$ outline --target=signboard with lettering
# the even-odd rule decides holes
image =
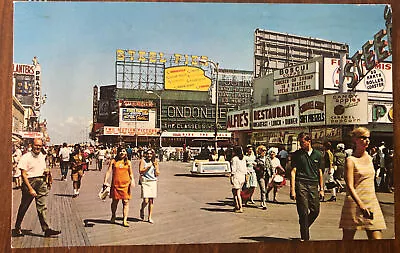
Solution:
[[[315,90],[319,90],[319,64],[316,60],[315,62],[311,62],[305,63],[300,64],[277,70],[273,71],[274,85],[274,95],[281,95],[300,92]]]
[[[368,122],[383,123],[393,123],[393,103],[383,102],[369,102],[368,105]]]
[[[208,104],[189,104],[185,105],[163,105],[162,125],[162,129],[168,129],[181,131],[213,131],[215,126],[215,106]],[[221,105],[218,109],[218,129],[224,129],[226,121],[227,113],[232,109],[228,107]]]
[[[34,69],[35,71],[35,65],[25,64],[20,64],[14,63],[13,66],[13,74],[24,75],[29,75],[34,76],[35,74]]]
[[[326,104],[329,106],[326,106],[326,125],[345,125],[364,124],[368,124],[368,92],[362,92],[352,93],[341,93],[329,94],[325,95],[326,97]]]
[[[204,91],[208,91],[211,84],[211,79],[205,76],[205,72],[202,68],[187,66],[179,66],[177,67],[171,67],[165,69],[165,89],[178,90]]]
[[[342,128],[340,127],[325,127],[323,128],[313,128],[311,131],[312,139],[313,143],[318,143],[316,142],[323,143],[328,140],[331,141],[341,141],[342,139]]]
[[[98,114],[98,87],[95,85],[93,88],[93,99],[92,103],[93,109],[93,123],[96,123],[97,122]]]
[[[201,138],[213,138],[215,137],[214,132],[187,132],[189,131],[181,132],[172,132],[168,131],[162,133],[162,137],[182,137]],[[231,133],[223,132],[218,132],[217,135],[217,137],[222,138],[231,138],[232,134]]]
[[[205,64],[199,62],[200,59],[204,60],[208,60],[208,57],[204,56],[193,55],[183,54],[173,53],[175,54],[169,54],[161,52],[148,51],[136,50],[130,50],[116,49],[116,61],[132,62],[151,63],[155,63],[168,64],[168,66],[188,65],[197,66],[205,66],[209,63],[203,63]]]
[[[281,103],[271,106],[267,106],[253,109],[253,129],[258,129],[281,128],[288,127],[299,126],[299,113],[298,100],[294,101]]]
[[[41,68],[39,64],[38,63],[35,67],[34,72],[35,76],[34,87],[34,102],[33,107],[36,112],[40,111],[41,103],[42,103],[41,98]]]
[[[354,90],[361,80],[365,78],[368,73],[373,70],[376,64],[380,63],[387,58],[392,55],[392,10],[390,5],[386,5],[383,15],[385,22],[386,29],[382,29],[373,36],[373,40],[369,40],[364,43],[361,50],[356,51],[352,57],[351,56],[350,62],[347,62],[344,67],[344,77],[348,77],[350,81],[343,82],[347,87]],[[368,71],[364,71],[365,68]],[[383,81],[378,81],[378,83]]]
[[[368,73],[357,87],[357,91],[382,92],[392,93],[393,89],[392,70],[392,63],[388,62],[382,62],[376,64],[374,68]],[[328,89],[330,88],[334,88],[338,89],[339,85],[339,66],[340,60],[335,58],[324,58],[324,88]],[[361,65],[364,72],[366,72],[365,63],[362,61]],[[352,80],[348,77],[344,79],[344,83],[348,83]],[[349,63],[351,59],[347,59],[347,63]]]
[[[43,133],[41,132],[30,132],[22,131],[18,133],[22,138],[43,138]]]
[[[228,131],[245,130],[250,130],[250,111],[251,110],[247,109],[245,110],[233,111],[228,113],[227,118],[227,129]]]
[[[135,136],[136,134],[139,136],[157,136],[158,134],[159,129],[157,128],[143,128],[123,127],[118,127],[104,126],[103,131],[104,135],[123,136]]]
[[[149,121],[149,111],[148,109],[138,108],[121,108],[120,112],[121,114],[121,120],[124,121]]]
[[[325,98],[322,94],[322,96],[317,96],[306,98],[300,99],[299,102],[299,114],[300,126],[314,126],[318,125],[325,124]]]
[[[138,101],[122,100],[118,100],[118,106],[121,107],[139,107],[150,108],[155,107],[155,103],[152,101]]]

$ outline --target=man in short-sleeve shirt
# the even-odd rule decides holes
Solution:
[[[23,180],[21,202],[19,207],[14,232],[13,230],[14,236],[23,236],[21,225],[24,217],[33,199],[35,199],[36,207],[39,220],[45,237],[49,237],[53,235],[59,235],[61,232],[49,228],[46,215],[47,211],[46,201],[50,185],[47,182],[45,174],[46,165],[45,156],[41,151],[43,145],[41,139],[33,139],[32,151],[28,152],[22,156],[18,164],[18,167],[21,171],[21,175]]]
[[[300,231],[302,240],[310,240],[309,228],[319,215],[320,207],[320,197],[324,197],[323,184],[323,174],[321,160],[322,162],[322,154],[320,151],[312,149],[311,142],[311,136],[306,133],[300,133],[298,137],[301,148],[294,153],[292,159],[292,164],[290,194],[291,199],[296,200],[297,211],[299,217]]]

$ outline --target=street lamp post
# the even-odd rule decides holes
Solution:
[[[214,132],[215,150],[217,151],[218,146],[217,143],[218,123],[219,110],[219,106],[218,83],[219,65],[218,61],[217,63],[207,59],[200,59],[199,62],[203,64],[208,63],[212,64],[216,72],[215,92],[215,125]]]
[[[159,126],[160,130],[159,143],[159,147],[161,150],[162,146],[162,119],[161,115],[162,111],[162,100],[161,96],[156,93],[152,91],[146,91],[147,94],[152,94],[156,95],[159,99]]]

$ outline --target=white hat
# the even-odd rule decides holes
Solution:
[[[337,143],[337,149],[341,149],[344,150],[345,149],[345,145],[343,143],[339,143],[338,145]]]
[[[272,147],[268,150],[268,154],[271,154],[269,153],[274,152],[276,154],[278,154],[278,148],[274,147]]]

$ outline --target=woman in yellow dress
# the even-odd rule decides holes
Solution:
[[[110,194],[110,198],[112,198],[111,209],[112,214],[111,219],[111,223],[115,223],[117,207],[119,200],[122,200],[123,208],[123,226],[128,227],[129,225],[127,221],[128,214],[129,208],[129,201],[131,198],[131,188],[135,186],[131,163],[127,158],[127,153],[125,149],[121,147],[118,147],[116,156],[111,162],[105,175],[104,181],[104,185],[108,185],[108,179],[112,173],[112,180]]]
[[[346,195],[342,211],[339,227],[343,229],[343,240],[353,240],[357,230],[365,230],[369,239],[382,239],[382,230],[386,228],[384,218],[375,193],[374,180],[375,173],[371,157],[366,151],[370,141],[370,131],[364,127],[357,127],[351,133],[352,141],[354,144],[354,149],[353,154],[346,159],[345,167]]]

